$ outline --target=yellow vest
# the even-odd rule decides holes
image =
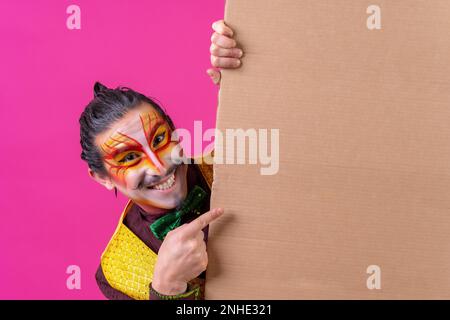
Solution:
[[[150,296],[149,291],[149,287],[153,277],[153,272],[157,259],[157,255],[122,222],[132,205],[131,199],[127,204],[120,217],[118,225],[113,235],[101,257],[101,266],[105,277],[109,284],[115,289],[120,291],[137,300],[148,300]],[[213,166],[205,163],[196,164],[211,189],[213,179]],[[213,157],[213,152],[209,156]]]

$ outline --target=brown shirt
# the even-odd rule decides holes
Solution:
[[[157,219],[164,215],[164,213],[159,215],[148,214],[137,205],[134,202],[123,221],[124,224],[152,250],[157,254],[162,242],[154,236],[149,227]],[[207,183],[203,177],[197,165],[189,165],[187,174],[188,192],[192,189],[193,186],[198,185],[204,189],[208,194],[204,202],[200,211],[202,214],[210,210],[210,189]],[[131,300],[132,298],[122,292],[115,289],[109,284],[104,275],[101,265],[97,268],[96,276],[96,280],[100,289],[106,298],[113,300]],[[204,299],[205,271],[200,276],[191,282],[200,286],[200,299]],[[194,220],[197,216],[193,211],[182,217],[182,224]],[[208,227],[203,229],[205,242],[207,242],[208,234]],[[159,300],[158,296],[151,292],[149,300]]]

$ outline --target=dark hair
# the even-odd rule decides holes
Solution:
[[[81,157],[88,165],[91,170],[102,175],[106,175],[106,170],[99,150],[95,144],[95,137],[106,130],[116,121],[120,119],[129,111],[143,103],[147,103],[153,106],[167,121],[172,130],[175,128],[171,119],[155,101],[144,95],[126,87],[118,87],[115,89],[110,89],[98,82],[94,83],[94,98],[86,107],[81,115],[79,120],[80,126],[80,143],[82,148]]]

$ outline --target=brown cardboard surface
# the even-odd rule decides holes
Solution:
[[[258,165],[215,165],[212,206],[225,208],[225,215],[210,226],[206,299],[381,299],[450,298],[450,0],[421,1],[415,0],[378,1],[340,0],[227,0],[225,20],[235,31],[237,40],[245,53],[240,70],[223,70],[219,101],[217,128],[222,131],[228,128],[280,128],[280,162],[278,175],[261,175]],[[381,7],[381,30],[368,30],[366,8],[373,3]],[[369,290],[366,285],[369,265],[378,265],[381,270],[381,289]]]

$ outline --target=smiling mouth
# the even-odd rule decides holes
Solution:
[[[165,181],[159,183],[151,186],[147,187],[147,189],[162,190],[167,190],[171,188],[174,185],[175,181],[175,172],[174,172],[168,176],[169,177],[165,179]]]

